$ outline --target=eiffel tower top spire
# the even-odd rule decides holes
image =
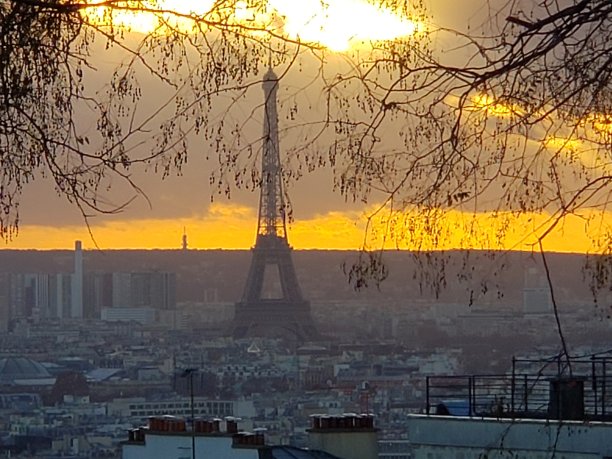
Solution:
[[[260,197],[257,239],[268,236],[275,236],[286,241],[287,237],[284,197],[282,183],[282,172],[280,164],[280,156],[278,130],[277,95],[279,79],[270,67],[264,77],[263,86],[265,98],[265,107],[263,141],[261,191]]]

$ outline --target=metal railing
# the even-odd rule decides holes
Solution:
[[[583,358],[573,358],[569,362],[558,356],[542,360],[520,359],[513,358],[511,374],[500,375],[472,375],[430,376],[426,378],[426,414],[444,414],[468,416],[483,416],[550,419],[569,419],[612,420],[612,355]]]

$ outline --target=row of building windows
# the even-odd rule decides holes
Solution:
[[[164,403],[162,404],[133,404],[129,405],[129,410],[141,410],[145,409],[149,410],[154,409],[163,409],[184,408],[188,408],[191,406],[190,403]],[[194,402],[194,407],[206,408],[208,412],[209,411],[220,411],[227,412],[231,411],[232,407],[232,403],[206,402]]]
[[[134,410],[130,410],[130,417],[144,417],[166,415],[190,415],[192,410],[188,409],[167,409],[164,408],[160,409]],[[233,414],[231,409],[224,410],[213,412],[209,411],[205,409],[194,409],[194,414],[199,416],[204,415],[208,415],[229,416]]]

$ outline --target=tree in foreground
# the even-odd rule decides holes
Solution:
[[[179,171],[187,159],[190,142],[206,143],[218,163],[209,176],[217,191],[229,194],[233,188],[256,188],[261,180],[257,167],[260,142],[243,134],[255,107],[247,99],[270,64],[285,82],[300,82],[284,94],[283,109],[291,143],[284,171],[288,182],[319,168],[333,169],[336,190],[349,200],[363,200],[373,208],[364,240],[364,259],[348,269],[357,286],[382,280],[387,273],[375,249],[398,246],[427,254],[448,247],[463,248],[510,249],[527,241],[544,253],[547,237],[569,217],[579,216],[593,241],[590,277],[594,291],[611,288],[612,234],[609,206],[612,178],[612,106],[611,88],[612,4],[607,0],[485,2],[494,13],[482,28],[468,32],[438,28],[422,3],[385,0],[375,6],[355,1],[351,8],[355,28],[329,39],[321,33],[341,2],[312,1],[296,13],[283,2],[235,1],[200,2],[138,1],[13,0],[0,2],[1,105],[0,110],[0,231],[5,239],[16,235],[19,197],[25,185],[43,175],[54,179],[57,191],[78,206],[86,218],[93,213],[119,211],[131,201],[112,206],[105,201],[105,190],[119,178],[139,193],[131,171],[141,164],[164,175]],[[144,90],[151,81],[166,89],[167,97],[143,115]],[[119,62],[98,86],[89,83],[100,79],[98,56],[113,52]],[[435,290],[444,285],[443,277],[428,280]],[[516,234],[516,228],[526,228],[526,234]],[[366,17],[366,26],[356,19]]]

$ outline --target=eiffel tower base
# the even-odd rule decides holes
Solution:
[[[242,302],[236,303],[234,319],[232,329],[232,334],[235,339],[250,338],[273,338],[299,342],[320,340],[321,338],[311,317],[310,305],[308,301],[289,304],[283,300],[265,299],[249,304]]]

